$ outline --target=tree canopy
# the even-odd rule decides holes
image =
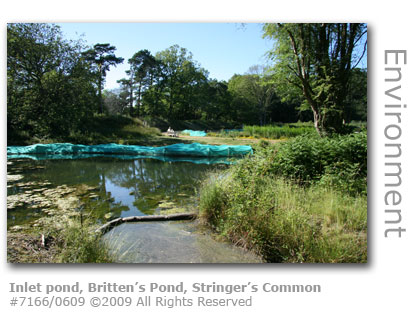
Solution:
[[[339,24],[321,23],[312,23],[282,24],[264,24],[264,37],[274,39],[275,44],[269,55],[274,61],[275,82],[279,84],[278,88],[286,95],[301,94],[312,110],[316,129],[321,135],[330,132],[341,132],[345,116],[348,87],[352,74],[352,70],[356,67],[364,56],[366,51],[366,36],[367,29],[366,24],[358,23],[343,23]]]
[[[129,67],[123,78],[118,80],[120,88],[103,92],[105,78],[111,67],[122,63],[124,59],[115,55],[116,47],[108,43],[99,43],[89,47],[82,40],[72,41],[65,40],[60,28],[54,24],[17,23],[7,25],[7,115],[8,137],[19,142],[19,135],[43,138],[58,137],[87,132],[87,125],[97,113],[121,114],[132,117],[160,119],[166,121],[193,120],[210,121],[219,120],[233,125],[252,124],[264,125],[276,122],[293,122],[313,119],[318,132],[322,135],[333,132],[342,132],[344,123],[354,120],[366,120],[366,69],[356,68],[366,52],[366,24],[264,24],[264,37],[274,39],[274,47],[269,53],[273,66],[257,65],[250,67],[246,73],[233,75],[227,82],[209,78],[209,72],[193,59],[193,55],[188,49],[175,45],[155,53],[145,49],[135,52],[128,60]]]
[[[110,66],[115,66],[118,64],[122,63],[124,59],[120,57],[116,57],[114,54],[116,47],[109,44],[110,43],[99,44],[100,43],[93,45],[93,48],[83,52],[83,57],[89,62],[93,64],[96,68],[97,77],[98,81],[98,93],[99,97],[100,113],[103,113],[102,90],[103,83],[106,76],[106,72],[110,70]]]
[[[70,42],[63,40],[60,28],[54,25],[29,23],[31,24],[7,24],[7,105],[8,115],[7,119],[8,131],[11,136],[16,135],[18,131],[29,135],[34,133],[39,136],[57,136],[66,132],[78,130],[81,126],[82,121],[95,111],[96,107],[95,99],[96,95],[93,84],[93,76],[87,63],[82,59],[81,54],[84,47],[80,42]]]

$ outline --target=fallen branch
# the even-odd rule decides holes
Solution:
[[[154,215],[138,216],[134,216],[119,218],[110,221],[100,227],[95,231],[105,233],[115,226],[128,222],[143,222],[166,221],[190,220],[197,218],[197,213],[179,213],[181,214],[161,215]]]

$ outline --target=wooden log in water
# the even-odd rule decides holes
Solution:
[[[95,231],[105,233],[115,226],[123,223],[130,222],[143,222],[166,221],[190,220],[196,219],[197,214],[195,213],[178,213],[180,214],[162,215],[155,215],[137,216],[133,216],[115,219],[108,222],[100,227]]]

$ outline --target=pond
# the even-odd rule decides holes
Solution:
[[[34,225],[42,217],[59,214],[74,215],[81,215],[81,219],[91,219],[97,225],[101,225],[113,219],[121,217],[189,212],[197,212],[197,191],[207,171],[226,168],[228,164],[218,163],[197,163],[186,161],[163,161],[155,159],[129,159],[109,157],[93,157],[82,159],[34,160],[30,159],[8,159],[8,172],[7,195],[8,215],[7,224],[8,228],[21,228]],[[197,222],[149,222],[127,223],[114,227],[102,237],[115,262],[124,263],[222,263],[261,262],[257,256],[233,246],[214,240],[210,231],[199,226]]]

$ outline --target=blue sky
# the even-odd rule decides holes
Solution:
[[[266,59],[264,55],[272,46],[272,40],[262,39],[262,24],[248,23],[244,25],[233,23],[59,23],[66,39],[79,39],[81,35],[88,45],[93,45],[97,43],[109,43],[117,48],[116,55],[125,58],[124,63],[116,67],[111,67],[111,71],[107,75],[105,88],[110,89],[118,87],[116,80],[125,77],[125,72],[128,68],[127,60],[136,52],[143,49],[148,49],[153,55],[175,44],[185,48],[193,54],[193,59],[210,72],[210,77],[220,80],[229,80],[235,73],[243,74],[252,66],[258,64],[266,64]]]

